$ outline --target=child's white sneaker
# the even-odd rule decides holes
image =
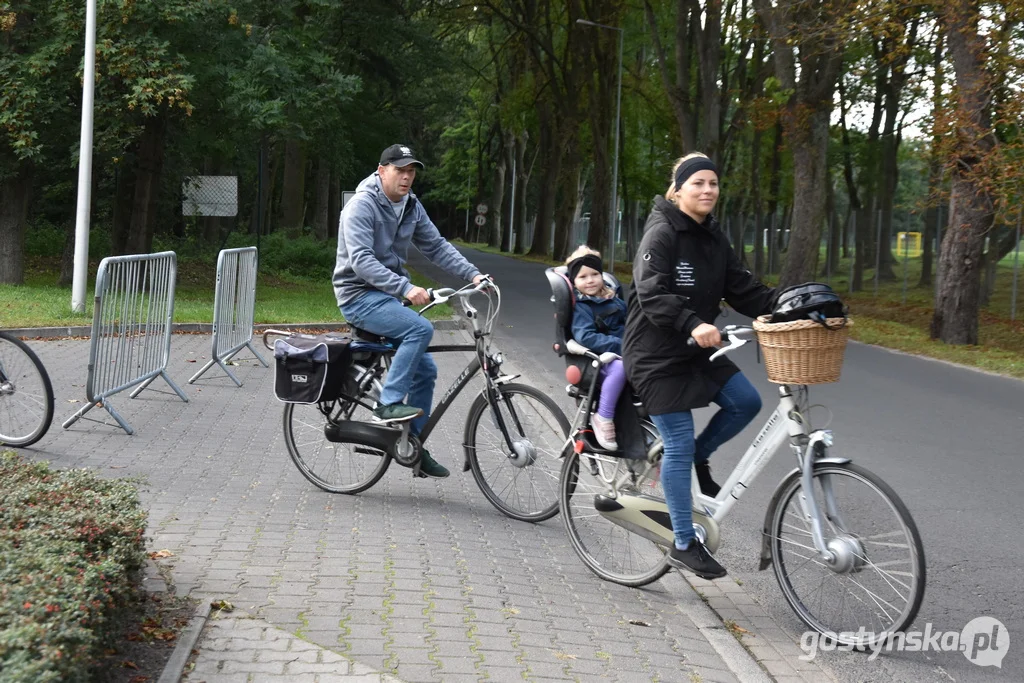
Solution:
[[[596,440],[601,447],[607,450],[612,451],[618,450],[615,427],[613,419],[605,418],[594,412],[592,419],[592,423]]]

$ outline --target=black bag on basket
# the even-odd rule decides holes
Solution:
[[[770,318],[771,323],[789,322],[798,320],[809,319],[831,329],[845,326],[848,309],[828,284],[811,282],[789,287],[779,292]],[[826,323],[828,318],[842,318],[844,322],[837,326]]]
[[[346,371],[352,366],[351,337],[330,334],[320,335],[297,334],[283,339],[278,339],[275,344],[275,379],[274,388],[276,397],[283,402],[309,404],[337,399],[342,393]]]

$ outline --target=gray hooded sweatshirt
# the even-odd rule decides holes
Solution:
[[[405,295],[413,286],[404,268],[410,243],[433,263],[454,276],[470,281],[480,272],[442,237],[416,196],[410,192],[400,223],[390,201],[383,191],[378,174],[374,173],[360,183],[354,196],[347,202],[340,219],[336,265],[332,280],[339,307],[354,301],[368,291],[378,290],[399,298]]]

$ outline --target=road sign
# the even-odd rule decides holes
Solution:
[[[477,226],[484,226],[486,223],[486,218],[484,215],[480,214],[475,217],[475,222]]]
[[[477,214],[483,215],[488,212],[488,205],[485,203],[479,203],[476,208]]]

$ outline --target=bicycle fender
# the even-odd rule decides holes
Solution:
[[[779,483],[767,508],[762,530],[762,544],[758,570],[762,571],[769,567],[773,561],[770,541],[771,537],[771,524],[776,508],[779,504],[782,492],[788,484],[790,479],[801,477],[801,468],[793,468]],[[822,465],[842,465],[850,463],[852,459],[834,457],[836,458],[823,458],[815,461],[815,467]]]

